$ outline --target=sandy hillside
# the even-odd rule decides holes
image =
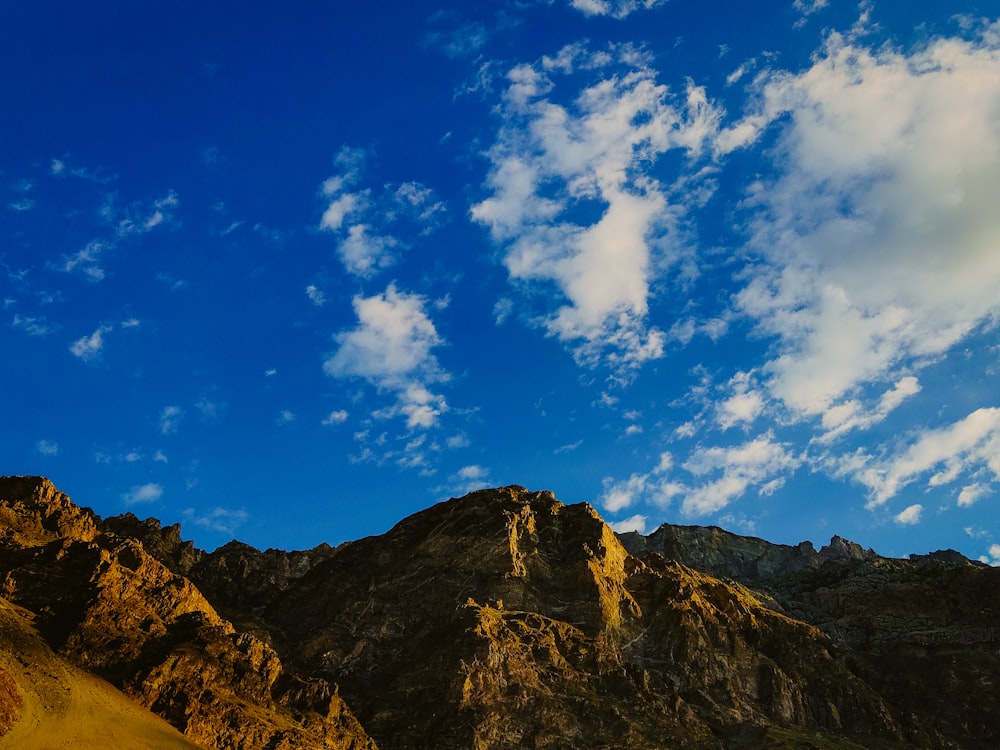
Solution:
[[[12,728],[0,738],[0,749],[45,750],[195,750],[199,748],[165,722],[152,714],[105,682],[74,667],[56,655],[39,636],[22,610],[0,598],[0,682],[9,686],[12,678],[19,699],[8,690],[0,699],[0,712],[15,713],[16,718]]]

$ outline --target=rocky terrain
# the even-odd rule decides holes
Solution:
[[[1000,572],[948,551],[902,560],[884,558],[837,537],[819,551],[807,542],[792,548],[705,527],[664,526],[648,536],[614,534],[589,504],[563,505],[549,493],[508,486],[444,502],[405,519],[384,535],[301,552],[261,551],[235,541],[208,554],[181,539],[180,528],[126,515],[102,520],[39,477],[0,478],[0,624],[14,661],[0,662],[0,748],[27,725],[24,708],[37,693],[22,667],[44,650],[53,667],[100,678],[183,733],[135,743],[135,747],[272,748],[472,749],[531,748],[1000,748],[1000,707],[994,682],[1000,672]]]

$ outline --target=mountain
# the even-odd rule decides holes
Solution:
[[[181,539],[180,528],[129,515],[103,519],[73,503],[42,477],[0,478],[0,627],[14,616],[25,634],[4,644],[19,664],[33,664],[42,652],[61,668],[107,681],[101,689],[121,691],[121,705],[139,703],[202,748],[476,749],[527,748],[994,748],[1000,746],[1000,709],[994,683],[1000,671],[1000,572],[948,551],[903,560],[883,558],[836,536],[827,547],[777,545],[710,527],[663,526],[648,536],[615,534],[589,504],[563,505],[551,494],[513,486],[471,493],[409,516],[383,535],[300,552],[260,551],[235,541],[208,554]],[[24,726],[30,686],[9,660],[0,663],[0,732],[0,749]],[[175,736],[135,747],[182,747]]]

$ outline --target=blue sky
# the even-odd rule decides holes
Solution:
[[[565,502],[590,501],[619,529],[653,530],[661,522],[711,524],[785,543],[845,536],[890,556],[949,547],[1000,564],[1000,204],[1000,4],[994,2],[515,0],[487,3],[295,4],[97,2],[79,6],[14,0],[0,7],[0,329],[3,474],[40,473],[103,515],[127,511],[183,524],[185,536],[210,549],[235,536],[261,547],[300,548],[380,533],[408,513],[479,487],[514,483],[553,491]]]

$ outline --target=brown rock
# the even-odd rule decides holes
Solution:
[[[1000,746],[1000,701],[992,690],[1000,670],[1000,571],[970,562],[952,551],[892,561],[837,536],[818,552],[808,542],[792,547],[734,535],[717,528],[664,526],[649,536],[615,535],[591,506],[561,504],[550,494],[515,486],[473,493],[405,518],[386,534],[332,547],[289,553],[231,543],[208,555],[181,540],[179,528],[127,515],[102,522],[41,480],[0,480],[0,593],[33,612],[40,629],[66,656],[111,679],[206,748],[368,748],[423,750],[730,748],[994,748]]]
[[[137,538],[122,536],[122,526],[115,532],[101,532],[96,515],[76,508],[45,480],[0,479],[0,512],[6,525],[0,555],[1,595],[36,614],[39,630],[59,653],[121,687],[203,747],[213,750],[247,750],[266,747],[363,749],[375,747],[333,688],[316,679],[305,680],[286,673],[276,652],[250,633],[239,633],[220,616],[192,582],[152,557]]]

